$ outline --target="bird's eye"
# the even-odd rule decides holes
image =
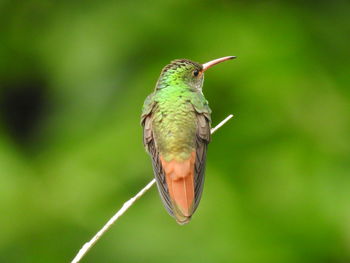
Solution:
[[[195,70],[193,73],[194,76],[198,76],[199,72],[198,70]]]

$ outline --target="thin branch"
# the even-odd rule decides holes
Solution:
[[[211,129],[211,134],[215,133],[215,132],[227,122],[234,116],[231,114],[228,116],[216,126],[215,127]]]
[[[89,242],[85,243],[73,260],[72,259],[71,263],[78,263],[93,246],[110,227],[117,221],[119,217],[125,213],[133,204],[151,188],[155,183],[155,179],[151,181],[140,191],[132,198],[125,202],[120,210],[118,210],[116,214],[104,225],[102,229],[97,232],[96,234]],[[234,116],[231,114],[218,124],[218,125],[211,129],[211,135],[215,132],[221,127],[229,120]]]

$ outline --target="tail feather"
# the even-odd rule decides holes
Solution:
[[[196,158],[195,150],[187,160],[182,161],[172,160],[168,162],[166,161],[160,156],[161,163],[164,170],[171,200],[173,205],[174,215],[176,219],[179,224],[184,224],[189,222],[192,215],[193,214],[195,197],[194,188],[194,175],[195,171],[194,167]]]

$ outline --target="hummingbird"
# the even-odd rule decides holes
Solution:
[[[161,199],[168,213],[181,225],[188,223],[199,204],[203,189],[205,171],[207,147],[210,141],[211,129],[211,110],[203,94],[202,89],[204,78],[204,72],[216,64],[235,58],[235,56],[226,56],[202,64],[186,59],[177,59],[164,67],[156,84],[154,92],[149,95],[144,102],[141,118],[141,124],[143,128],[143,143],[152,160],[153,171]]]

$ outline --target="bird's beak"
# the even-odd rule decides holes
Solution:
[[[235,59],[237,57],[235,56],[227,56],[225,57],[219,58],[208,62],[203,64],[202,66],[203,68],[203,72],[210,68],[211,67],[219,63],[223,62],[227,60]]]

